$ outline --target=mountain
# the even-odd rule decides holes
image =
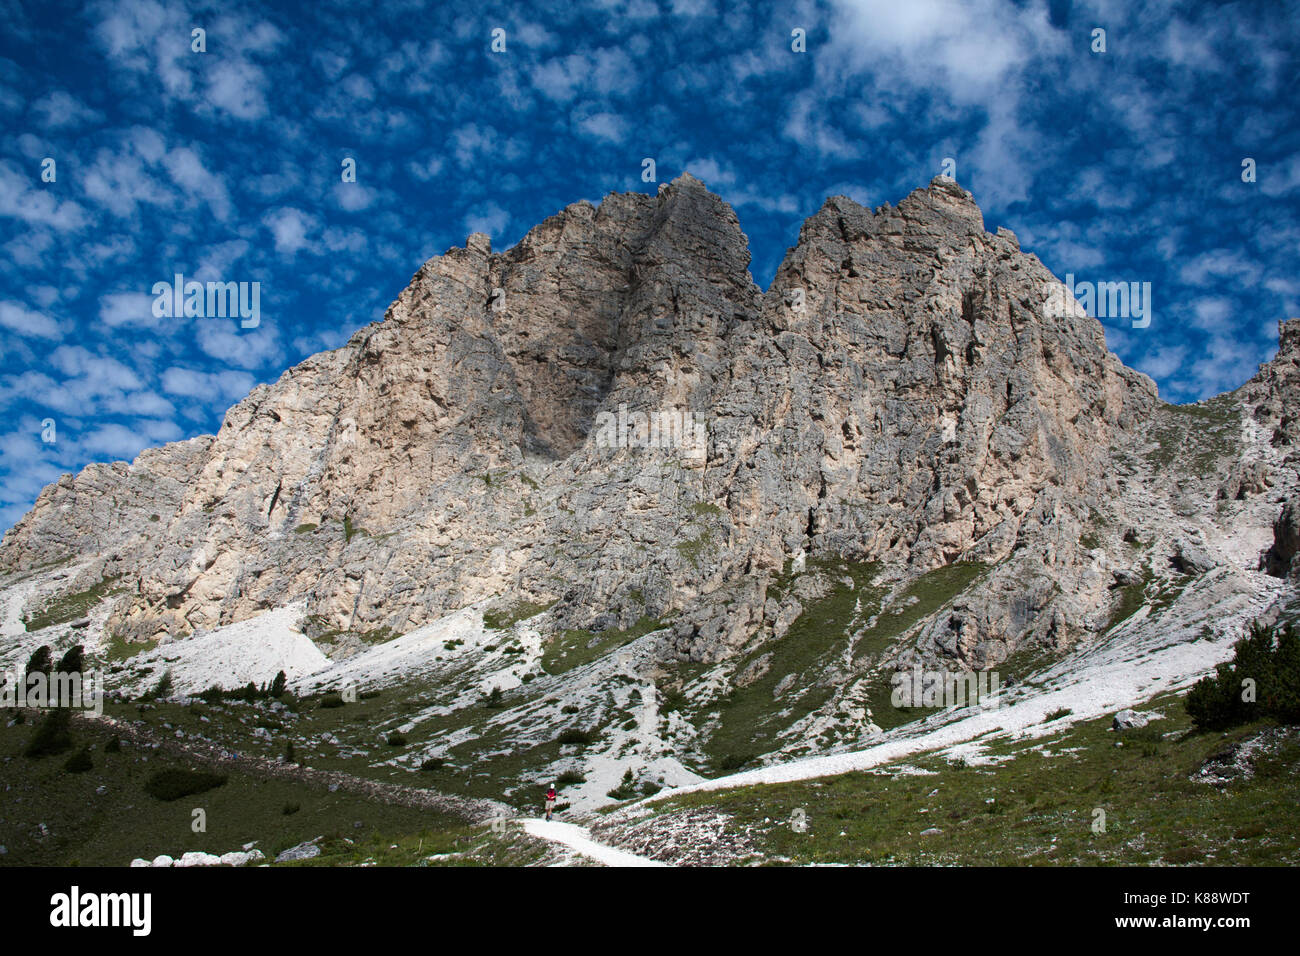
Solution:
[[[916,715],[889,703],[892,675],[913,668],[999,672],[1009,681],[1147,622],[1205,620],[1226,632],[1255,612],[1286,609],[1300,565],[1300,319],[1281,324],[1279,355],[1239,390],[1189,407],[1163,404],[1152,381],[1108,352],[1100,323],[1062,302],[1060,282],[1005,229],[989,234],[973,196],[945,177],[873,211],[836,196],[805,222],[766,292],[750,277],[748,244],[733,209],[687,174],[651,195],[632,193],[567,206],[501,254],[480,234],[423,265],[380,322],[362,328],[341,348],[311,357],[229,409],[219,433],[146,451],[131,464],[92,465],[49,486],[0,544],[0,585],[23,618],[55,622],[40,640],[72,640],[54,609],[94,605],[88,639],[117,648],[119,686],[136,687],[164,661],[220,657],[228,639],[275,644],[255,622],[274,619],[304,693],[352,680],[404,687],[413,702],[398,722],[420,738],[396,765],[410,769],[431,757],[493,777],[502,792],[575,763],[591,775],[590,802],[627,766],[633,786],[681,783],[736,766],[856,747]],[[580,753],[551,744],[567,727],[602,741]],[[176,666],[178,687],[195,693],[214,670]],[[229,653],[253,666],[266,659],[231,642]],[[9,627],[15,659],[33,643]],[[494,687],[506,696],[492,711],[479,706]],[[270,678],[232,664],[231,680]]]

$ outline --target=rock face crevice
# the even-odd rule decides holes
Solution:
[[[1112,573],[1083,542],[1098,522],[1148,521],[1144,503],[1124,504],[1145,448],[1166,410],[1151,381],[1110,354],[1096,320],[1050,306],[1057,280],[1004,229],[990,235],[971,195],[946,178],[876,211],[835,196],[805,222],[766,292],[752,282],[748,244],[733,209],[687,174],[652,195],[620,194],[563,208],[502,254],[481,234],[423,265],[380,322],[359,330],[343,348],[313,356],[231,408],[218,434],[144,452],[133,464],[94,465],[49,487],[0,545],[0,571],[22,571],[55,561],[93,559],[92,574],[119,576],[128,587],[108,626],[128,640],[187,634],[305,598],[312,625],[322,631],[403,632],[471,602],[493,597],[555,604],[554,620],[563,627],[627,627],[644,617],[673,621],[664,656],[714,661],[775,633],[769,587],[800,554],[880,562],[903,579],[964,560],[990,566],[977,596],[964,598],[926,626],[917,652],[987,667],[1029,640],[1060,647],[1100,631],[1116,598]],[[1299,322],[1283,326],[1283,350],[1230,400],[1267,440],[1272,460],[1296,444]],[[603,443],[596,421],[619,412],[698,416],[703,444]],[[1240,474],[1236,488],[1264,488],[1257,461]],[[1182,487],[1156,509],[1175,514]]]

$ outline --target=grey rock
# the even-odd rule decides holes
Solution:
[[[1129,709],[1118,711],[1114,716],[1112,722],[1112,729],[1120,731],[1145,727],[1150,721],[1149,716]]]
[[[1300,526],[1293,502],[1278,516],[1262,490],[1294,500],[1300,439],[1300,319],[1280,325],[1278,356],[1236,392],[1188,407],[1163,404],[1150,379],[1119,362],[1096,319],[1047,306],[1060,283],[1007,229],[990,234],[970,193],[944,178],[874,211],[838,195],[805,221],[766,291],[751,280],[747,242],[733,209],[687,174],[653,194],[618,194],[565,207],[500,254],[479,234],[423,264],[384,315],[337,349],[312,356],[230,408],[218,433],[145,451],[132,463],[94,464],[49,486],[0,543],[0,572],[22,573],[72,558],[87,563],[30,600],[42,602],[119,575],[128,585],[91,619],[127,640],[175,639],[304,601],[308,631],[336,660],[480,601],[547,605],[542,640],[580,629],[603,635],[651,620],[643,648],[647,673],[681,662],[723,664],[715,692],[767,679],[789,696],[766,653],[805,628],[906,626],[869,656],[826,655],[797,679],[832,689],[827,713],[876,675],[915,665],[985,671],[1024,649],[1059,654],[1102,633],[1129,597],[1123,588],[1176,567],[1198,575],[1230,561],[1223,529],[1278,521],[1268,568],[1294,574]],[[699,415],[704,443],[605,445],[607,416],[666,411]],[[851,622],[810,617],[847,591],[845,563],[876,565],[885,595],[878,622],[868,599]],[[979,574],[921,614],[906,589],[924,574],[980,561]]]
[[[278,854],[275,859],[276,863],[290,862],[314,858],[319,855],[321,851],[314,841],[307,841],[285,850]]]

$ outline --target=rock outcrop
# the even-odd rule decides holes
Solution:
[[[662,626],[663,662],[735,660],[785,636],[803,612],[845,584],[825,563],[872,564],[885,594],[912,598],[893,611],[908,625],[863,667],[890,668],[939,661],[961,668],[992,668],[1027,646],[1058,651],[1106,632],[1159,565],[1162,575],[1201,576],[1230,558],[1212,519],[1293,489],[1300,400],[1300,319],[1282,325],[1280,355],[1237,393],[1184,409],[1162,404],[1153,383],[1109,353],[1099,322],[1060,303],[1060,283],[1004,229],[990,235],[971,195],[947,178],[873,211],[836,196],[806,221],[766,292],[751,281],[747,242],[733,209],[687,174],[652,195],[622,194],[569,206],[499,254],[481,234],[423,265],[380,322],[359,330],[343,348],[313,356],[231,408],[218,434],[145,452],[133,464],[93,465],[52,485],[0,545],[0,571],[93,557],[95,572],[126,587],[106,626],[128,641],[183,635],[305,600],[310,634],[398,635],[479,600],[551,606],[550,626],[599,633],[650,621]],[[976,569],[954,593],[906,590],[929,573],[966,562]],[[1295,568],[1295,500],[1284,511],[1268,568]],[[736,679],[755,683],[766,671],[760,655]],[[861,676],[854,665],[825,679],[845,687]],[[864,635],[880,625],[875,615],[852,624]],[[807,565],[810,584],[801,590],[787,585]]]

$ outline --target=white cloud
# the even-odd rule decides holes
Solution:
[[[162,377],[162,388],[169,394],[202,399],[211,403],[226,404],[245,397],[255,384],[254,378],[246,372],[227,370],[208,372],[175,367],[164,370]]]
[[[584,132],[598,139],[606,140],[615,143],[621,143],[627,135],[627,122],[617,114],[608,112],[599,112],[576,119],[577,126]]]
[[[468,233],[481,232],[495,239],[500,239],[510,221],[510,216],[507,211],[495,202],[488,202],[478,207],[465,218],[465,228]]]
[[[57,322],[45,314],[31,310],[21,303],[13,301],[0,301],[0,326],[22,335],[48,339],[58,339],[63,336]]]
[[[187,147],[179,147],[168,152],[163,158],[163,163],[173,182],[194,199],[205,201],[219,220],[224,220],[229,217],[231,209],[228,191],[223,178],[207,169],[195,151]]]
[[[112,329],[125,326],[144,327],[155,327],[159,321],[152,313],[155,298],[152,294],[141,292],[120,292],[104,294],[99,300],[99,319]],[[172,276],[160,277],[158,281],[171,281]]]
[[[308,237],[319,228],[321,223],[314,216],[294,207],[277,207],[264,215],[262,222],[272,232],[276,252],[292,258],[301,250],[312,251],[315,242]]]
[[[87,106],[75,97],[61,90],[54,90],[36,100],[31,107],[33,113],[40,122],[42,128],[48,130],[56,130],[102,122],[104,118],[102,113]]]
[[[39,180],[39,167],[26,174],[7,162],[0,162],[0,215],[19,219],[30,225],[43,226],[62,232],[80,230],[87,222],[86,212],[75,202],[67,199],[60,200],[57,184],[40,185]]]

